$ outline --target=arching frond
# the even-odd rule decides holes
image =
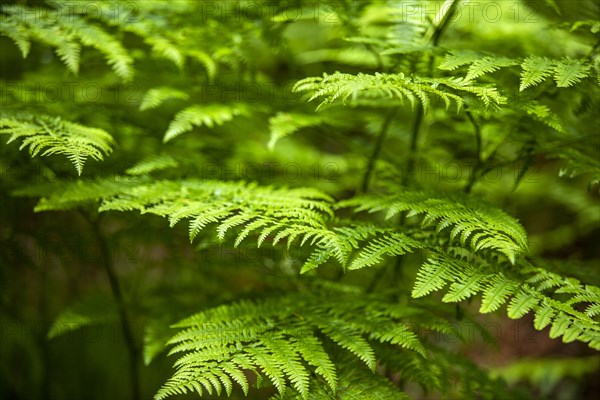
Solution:
[[[326,74],[321,77],[306,78],[296,83],[293,91],[302,92],[308,92],[311,96],[308,101],[316,99],[322,100],[317,109],[325,105],[339,102],[343,104],[359,104],[377,100],[388,99],[399,101],[402,105],[406,99],[414,106],[416,101],[420,102],[426,112],[429,108],[432,100],[442,99],[447,110],[453,102],[457,110],[461,109],[464,103],[462,96],[468,93],[475,94],[475,99],[483,102],[485,107],[496,106],[504,103],[506,99],[500,95],[494,87],[477,85],[470,81],[462,80],[458,78],[408,78],[403,73],[397,74],[388,74],[378,73],[371,75],[360,73],[355,75],[336,72],[330,75]]]
[[[576,279],[564,277],[541,268],[525,263],[518,272],[507,266],[501,269],[484,259],[476,258],[469,260],[440,253],[436,253],[425,262],[419,271],[412,293],[412,297],[421,297],[450,285],[447,293],[442,300],[446,302],[459,302],[482,292],[480,312],[485,313],[497,310],[511,299],[508,305],[508,315],[512,318],[519,318],[533,310],[535,314],[534,327],[539,330],[551,325],[549,334],[551,338],[562,336],[564,342],[579,340],[588,343],[593,349],[600,349],[600,325],[593,318],[596,314],[594,310],[600,303],[600,288],[590,285],[583,285]],[[582,312],[572,306],[578,303],[588,303],[587,313]],[[558,300],[565,295],[570,295],[570,300]]]
[[[326,350],[326,343],[331,343],[346,350],[373,371],[375,367],[375,356],[370,342],[403,347],[424,357],[424,348],[418,337],[410,328],[417,315],[426,316],[426,311],[363,295],[335,292],[328,296],[316,293],[298,293],[254,303],[244,302],[217,307],[194,315],[175,325],[180,331],[169,342],[172,347],[171,354],[179,354],[175,374],[158,392],[156,398],[161,399],[174,394],[197,391],[201,394],[211,386],[218,390],[217,385],[205,384],[212,375],[228,374],[248,393],[248,385],[244,375],[250,371],[268,378],[281,396],[292,388],[295,394],[304,399],[317,392],[337,393],[341,396],[368,396],[366,389],[370,387],[382,393],[402,393],[388,383],[388,389],[379,388],[377,379],[383,379],[372,372],[373,383],[364,387],[356,386],[349,389],[345,369],[348,362],[338,365]],[[308,378],[311,372],[323,378],[323,386]]]
[[[7,134],[11,135],[7,143],[20,139],[21,143],[20,149],[28,147],[32,157],[37,155],[46,156],[54,154],[64,154],[73,164],[80,176],[88,156],[96,160],[103,160],[105,155],[110,154],[114,141],[111,135],[102,129],[88,127],[56,117],[44,116],[17,115],[12,117],[5,117],[0,119],[0,134]]]
[[[401,212],[408,212],[407,217],[423,215],[422,226],[435,225],[438,233],[446,228],[451,228],[450,235],[451,240],[457,238],[462,245],[469,245],[472,250],[477,251],[488,249],[497,251],[505,255],[514,264],[516,256],[526,251],[527,247],[527,236],[521,225],[513,218],[498,209],[476,199],[452,195],[440,197],[435,195],[422,192],[404,192],[396,195],[382,196],[362,196],[343,201],[338,206],[343,207],[355,207],[355,212],[366,211],[372,212],[386,211],[386,219],[391,218]]]
[[[242,104],[211,104],[207,105],[197,105],[191,106],[179,112],[169,126],[162,141],[167,142],[184,133],[192,130],[194,126],[206,126],[210,128],[216,125],[221,125],[226,122],[230,121],[233,117],[241,115],[247,115],[248,109],[246,105]]]
[[[145,95],[140,106],[140,110],[143,111],[156,108],[166,101],[172,99],[179,99],[186,100],[190,97],[188,94],[180,90],[169,87],[158,87],[149,90]]]

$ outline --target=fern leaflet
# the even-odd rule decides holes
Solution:
[[[88,127],[73,122],[65,121],[58,117],[40,116],[35,117],[27,115],[21,116],[17,115],[12,117],[4,117],[0,119],[0,134],[10,134],[9,143],[18,139],[23,140],[19,149],[28,147],[32,157],[37,155],[46,156],[54,154],[64,154],[73,164],[80,176],[88,156],[96,160],[103,160],[105,155],[110,154],[114,140],[110,134],[101,129]]]

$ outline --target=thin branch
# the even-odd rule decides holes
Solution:
[[[465,193],[470,193],[479,173],[481,168],[483,164],[482,153],[482,139],[481,130],[480,126],[473,116],[471,112],[466,111],[466,115],[473,126],[476,140],[476,163],[471,174],[470,173],[469,181],[467,185],[464,189]]]
[[[385,139],[393,118],[398,108],[392,108],[388,113],[385,119],[380,132],[377,138],[375,146],[371,155],[369,159],[368,164],[363,177],[361,185],[361,192],[364,193],[368,191],[368,189],[373,171],[375,167],[376,162],[380,155]]]
[[[100,247],[103,268],[104,268],[108,278],[113,296],[117,304],[119,316],[122,328],[129,359],[129,372],[132,388],[132,400],[141,400],[140,391],[140,384],[138,363],[140,356],[140,352],[137,346],[132,329],[131,320],[128,314],[120,283],[116,272],[108,242],[101,231],[99,221],[94,220],[82,211],[83,216],[90,224]]]

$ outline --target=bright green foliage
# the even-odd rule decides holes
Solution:
[[[600,327],[592,317],[596,314],[595,310],[600,302],[600,288],[590,285],[583,285],[576,279],[564,277],[541,268],[536,268],[526,264],[516,273],[513,268],[507,266],[503,269],[482,259],[469,260],[441,254],[437,254],[430,257],[423,265],[417,275],[417,279],[412,293],[413,297],[421,297],[451,284],[442,302],[455,302],[464,300],[478,293],[482,293],[480,312],[485,313],[497,310],[514,295],[508,307],[508,313],[510,318],[520,318],[533,309],[535,316],[535,329],[541,329],[551,325],[549,335],[553,338],[563,336],[564,343],[579,340],[589,343],[590,347],[600,350]],[[572,305],[581,303],[587,304],[587,312],[582,312]],[[559,295],[569,295],[569,299],[561,301]]]
[[[0,363],[0,398],[198,398],[344,399],[533,398],[542,386],[540,360],[509,365],[493,374],[480,365],[494,365],[495,351],[476,342],[480,339],[509,347],[507,334],[494,338],[485,318],[491,317],[504,329],[515,320],[541,332],[535,340],[561,339],[569,355],[600,350],[600,280],[597,275],[600,99],[599,5],[594,1],[496,2],[499,21],[489,22],[492,8],[462,1],[287,1],[104,1],[12,1],[1,6],[2,84],[0,133],[8,137],[0,146],[0,195],[4,212],[0,221],[0,326],[8,328]],[[553,385],[597,371],[597,362],[578,357],[549,365]],[[529,382],[524,391],[495,377]],[[103,332],[97,343],[85,339],[91,331]],[[575,397],[590,388],[571,385]]]
[[[118,40],[101,28],[75,15],[71,15],[70,18],[57,18],[53,13],[41,8],[30,8],[19,6],[3,5],[2,10],[9,17],[3,18],[1,32],[15,41],[25,58],[28,54],[33,40],[55,48],[56,53],[71,71],[76,74],[79,70],[81,45],[92,47],[103,53],[108,63],[119,77],[125,80],[129,80],[133,78],[132,58]]]
[[[517,255],[525,251],[527,247],[527,236],[521,225],[511,217],[500,210],[496,209],[474,199],[465,198],[461,199],[460,196],[447,196],[440,198],[421,192],[405,192],[400,194],[391,196],[366,196],[354,198],[341,203],[342,207],[354,206],[356,212],[368,210],[370,212],[386,211],[386,219],[391,218],[402,212],[407,212],[406,217],[425,215],[420,224],[423,228],[434,224],[437,234],[446,228],[450,228],[450,239],[458,238],[462,245],[469,244],[471,249],[475,252],[486,249],[492,249],[506,255],[513,264]]]
[[[292,134],[301,129],[323,124],[335,124],[335,120],[327,116],[316,114],[281,113],[280,113],[269,119],[270,139],[268,143],[269,149],[274,150],[276,143],[281,139]]]
[[[140,110],[143,111],[156,108],[166,101],[172,99],[179,99],[186,100],[190,97],[186,92],[176,89],[169,87],[157,87],[149,90],[145,95],[140,106]]]
[[[246,106],[242,105],[225,105],[213,104],[205,106],[200,105],[188,107],[177,114],[171,123],[163,139],[165,143],[180,135],[193,129],[194,126],[206,126],[211,128],[215,125],[221,125],[226,122],[231,120],[235,116],[247,114]]]
[[[0,134],[10,134],[9,143],[21,138],[21,149],[28,147],[32,157],[37,155],[46,156],[54,154],[64,154],[73,164],[80,176],[84,165],[88,157],[98,160],[103,160],[105,155],[112,151],[113,137],[103,129],[93,128],[63,120],[58,117],[40,116],[26,116],[9,117],[0,119]]]
[[[324,74],[323,78],[306,78],[295,85],[294,90],[300,92],[308,92],[312,95],[309,100],[323,98],[318,109],[327,104],[334,103],[339,100],[344,104],[382,105],[380,99],[393,99],[402,104],[407,99],[413,107],[419,101],[425,110],[429,109],[432,98],[443,100],[447,110],[453,104],[459,112],[464,104],[461,94],[471,93],[487,107],[504,104],[506,100],[493,86],[475,85],[469,80],[460,78],[448,79],[436,79],[426,78],[412,79],[407,77],[402,73],[394,75],[377,73],[373,75],[357,74],[359,75],[344,74],[337,72],[331,75]],[[384,101],[383,105],[392,103]]]
[[[158,394],[156,398],[163,398],[171,394],[195,391],[199,393],[225,390],[230,393],[232,380],[241,386],[244,392],[248,392],[248,382],[243,370],[250,370],[269,379],[281,394],[286,393],[286,388],[293,388],[303,398],[308,398],[310,371],[323,378],[331,392],[335,393],[339,390],[342,398],[353,398],[367,389],[352,388],[352,395],[346,392],[347,378],[338,379],[337,367],[326,352],[325,342],[341,347],[362,361],[371,370],[375,369],[375,354],[369,342],[374,341],[404,348],[425,357],[425,349],[417,336],[410,328],[411,324],[431,320],[434,329],[449,333],[453,332],[452,326],[423,310],[382,300],[377,297],[333,292],[326,296],[318,295],[308,298],[301,294],[293,294],[256,303],[246,302],[223,306],[194,315],[176,324],[181,331],[169,340],[172,354],[184,353],[175,364],[177,372]],[[198,381],[195,377],[204,377]]]

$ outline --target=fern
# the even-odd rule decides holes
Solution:
[[[527,57],[521,65],[523,71],[521,79],[520,91],[539,84],[549,77],[553,76],[558,87],[569,87],[589,76],[590,65],[583,61],[571,59],[555,60],[539,57]]]
[[[143,175],[152,172],[176,167],[179,165],[176,159],[169,155],[164,154],[164,155],[153,156],[141,161],[125,171],[128,175]]]
[[[169,126],[163,138],[163,142],[167,142],[184,133],[192,130],[194,126],[206,126],[210,128],[216,125],[221,125],[239,115],[246,115],[248,111],[246,106],[242,104],[236,105],[230,105],[213,104],[204,106],[202,105],[191,106],[179,112]]]
[[[551,76],[554,71],[555,65],[554,61],[545,58],[532,56],[525,59],[521,65],[523,72],[521,76],[520,91],[539,84],[544,81],[547,77]]]
[[[91,326],[103,323],[114,322],[118,321],[117,306],[112,299],[104,296],[93,296],[85,299],[64,310],[53,323],[48,332],[48,338],[52,339],[69,333],[87,326]]]
[[[535,378],[543,375],[577,398],[590,391],[586,376],[598,365],[580,356],[600,348],[600,282],[596,272],[598,222],[596,185],[600,185],[598,95],[600,74],[598,5],[592,1],[546,1],[546,7],[500,2],[480,17],[461,2],[335,1],[326,3],[109,1],[81,2],[44,0],[1,5],[0,35],[4,36],[1,132],[10,143],[0,146],[0,194],[4,212],[0,221],[0,324],[7,333],[0,359],[0,397],[36,398],[68,393],[73,398],[106,398],[233,397],[288,399],[528,398],[549,395]],[[478,315],[494,313],[502,325],[510,319],[526,319],[551,339],[588,345],[555,348],[577,358],[558,363],[546,358],[492,373],[477,366],[487,364],[495,355],[477,340],[502,349],[508,340],[488,332]],[[92,346],[82,337],[93,327],[111,329],[99,346]],[[71,178],[60,157],[66,157],[80,175],[85,165],[87,178]],[[91,375],[128,384],[101,386]],[[495,10],[502,11],[496,24],[488,20]],[[165,384],[156,392],[156,379]]]
[[[379,99],[391,99],[398,100],[401,104],[407,99],[413,107],[418,100],[425,110],[429,109],[431,98],[443,100],[447,110],[453,102],[458,111],[463,107],[464,99],[458,94],[470,93],[475,94],[477,99],[483,102],[485,107],[502,105],[506,99],[499,94],[494,87],[486,86],[477,86],[468,81],[457,79],[406,78],[402,73],[393,75],[377,73],[373,75],[360,74],[356,75],[338,73],[330,75],[324,74],[323,78],[307,78],[296,83],[294,90],[300,92],[308,92],[312,94],[309,100],[323,98],[317,109],[321,109],[324,105],[334,103],[339,100],[342,104],[353,103],[378,104],[373,102]]]
[[[582,63],[582,61],[565,59],[557,63],[554,72],[554,78],[558,87],[569,87],[587,77],[591,66]]]
[[[294,113],[293,114],[287,113],[279,113],[275,116],[270,118],[269,121],[270,139],[268,143],[269,149],[273,150],[276,144],[279,140],[292,134],[300,129],[317,125],[324,123],[332,123],[333,121],[328,118],[317,115],[310,115]]]
[[[465,80],[471,80],[476,79],[486,74],[494,72],[501,68],[513,66],[518,64],[518,61],[505,57],[485,56],[485,57],[473,52],[466,51],[464,52],[456,52],[446,55],[443,61],[438,67],[443,70],[453,71],[464,65],[470,64]]]
[[[459,238],[459,242],[463,245],[469,244],[471,249],[475,251],[490,249],[497,251],[505,255],[514,264],[516,256],[526,251],[527,247],[527,237],[525,232],[518,222],[503,212],[487,205],[472,198],[462,198],[458,196],[437,198],[433,195],[419,192],[405,192],[397,195],[385,196],[363,196],[341,202],[340,207],[355,207],[355,212],[366,211],[372,212],[387,211],[386,219],[392,218],[399,213],[408,211],[407,217],[425,214],[420,225],[424,227],[435,224],[437,233],[446,228],[452,228],[450,235],[451,239]]]
[[[156,108],[166,101],[172,99],[178,99],[187,100],[189,96],[184,92],[173,88],[167,87],[157,87],[149,90],[144,97],[140,106],[140,110],[143,111]]]
[[[58,55],[61,59],[73,73],[77,73],[79,68],[81,45],[93,47],[105,55],[107,62],[119,77],[126,81],[133,79],[133,59],[117,40],[101,28],[73,14],[68,18],[56,18],[58,25],[43,17],[47,14],[43,9],[3,5],[2,11],[8,14],[8,18],[3,18],[1,31],[14,40],[25,58],[27,55],[31,40],[36,40],[55,48]]]
[[[171,354],[183,354],[175,364],[178,370],[157,394],[156,398],[161,399],[173,394],[191,391],[210,392],[215,389],[218,393],[223,385],[229,394],[231,388],[223,383],[233,378],[248,394],[248,384],[244,371],[248,370],[268,378],[282,396],[289,386],[303,398],[309,398],[309,376],[312,372],[322,377],[327,389],[343,397],[367,395],[357,387],[346,389],[347,377],[338,378],[337,366],[328,355],[323,339],[319,339],[317,333],[333,343],[347,350],[373,370],[375,366],[375,356],[370,342],[388,343],[395,346],[400,346],[425,356],[424,348],[417,336],[409,327],[416,315],[426,315],[425,311],[392,303],[382,302],[374,298],[338,293],[334,296],[305,295],[300,293],[266,300],[258,303],[245,302],[219,307],[196,314],[174,325],[181,331],[170,340]],[[388,393],[399,393],[389,384]],[[453,331],[447,324],[442,330]],[[356,312],[366,308],[366,315]],[[397,323],[404,318],[407,324]],[[210,378],[216,375],[220,380]]]
[[[23,140],[19,149],[28,147],[32,157],[37,155],[46,156],[54,154],[64,154],[73,164],[80,176],[88,156],[96,160],[103,160],[105,155],[110,154],[114,140],[110,134],[101,129],[88,127],[75,123],[63,120],[58,117],[42,116],[33,117],[26,115],[18,115],[11,117],[0,118],[0,134],[10,134],[9,143],[19,139]]]
[[[520,318],[532,309],[535,313],[534,327],[539,330],[550,325],[549,337],[554,338],[562,336],[564,342],[579,340],[587,343],[594,349],[600,349],[600,325],[592,318],[595,314],[594,308],[600,301],[600,289],[589,285],[584,287],[575,279],[563,277],[526,263],[524,268],[517,274],[510,269],[500,270],[483,259],[476,259],[473,264],[464,259],[439,253],[431,256],[423,265],[417,275],[417,279],[412,292],[412,297],[420,297],[441,289],[450,284],[449,290],[442,300],[446,302],[462,301],[479,293],[483,294],[480,312],[484,313],[497,310],[512,297],[508,309],[509,317]],[[588,303],[589,315],[576,309],[571,305],[582,302]],[[560,301],[556,295],[571,294],[571,300]],[[554,294],[544,292],[554,287]]]
[[[421,243],[403,234],[394,233],[387,236],[377,239],[372,242],[360,253],[357,256],[349,267],[350,270],[358,269],[375,264],[380,262],[382,255],[390,255],[394,256],[401,255],[422,247]]]

